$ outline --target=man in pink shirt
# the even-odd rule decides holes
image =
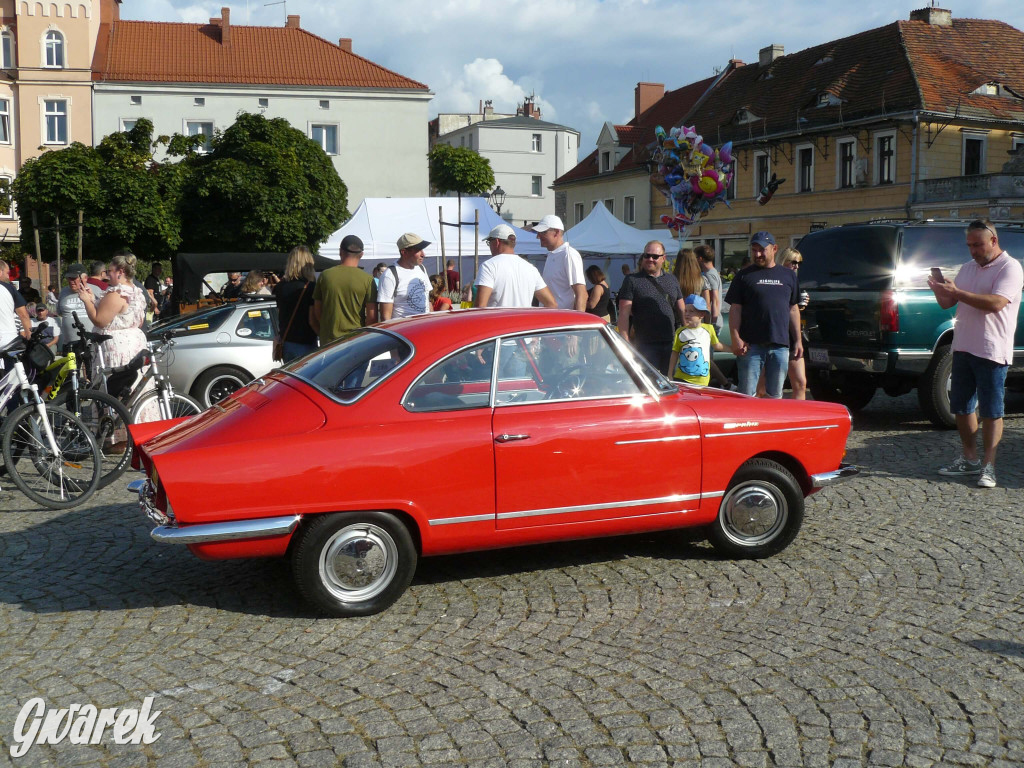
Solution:
[[[994,464],[997,447],[1003,432],[1003,405],[1006,373],[1013,359],[1013,343],[1024,282],[1024,270],[1019,262],[1000,248],[995,227],[987,218],[970,222],[965,238],[972,260],[961,268],[955,281],[930,279],[929,284],[942,308],[957,307],[954,333],[950,401],[951,410],[955,415],[963,453],[951,464],[938,471],[947,476],[980,475],[977,486],[987,488],[996,487]],[[976,439],[978,429],[977,408],[982,423],[983,459],[978,458]]]

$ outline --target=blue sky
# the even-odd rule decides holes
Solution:
[[[546,119],[581,131],[581,159],[590,152],[604,122],[623,123],[633,117],[634,89],[638,81],[662,82],[670,90],[708,76],[732,58],[756,62],[759,48],[781,42],[788,53],[909,17],[910,10],[925,6],[929,0],[773,0],[725,0],[717,4],[658,0],[433,0],[287,0],[286,4],[265,5],[265,1],[123,0],[122,19],[203,22],[229,6],[233,24],[282,26],[287,14],[300,14],[302,27],[330,40],[351,37],[354,52],[428,85],[434,94],[430,113],[476,111],[480,100],[491,99],[497,111],[511,111],[527,95],[534,93]],[[940,3],[958,17],[998,19],[1024,30],[1024,0],[954,0]]]

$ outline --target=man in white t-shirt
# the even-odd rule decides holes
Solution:
[[[406,233],[396,241],[400,255],[396,265],[387,268],[381,276],[378,297],[380,308],[380,319],[384,321],[427,313],[430,309],[429,297],[431,286],[426,270],[423,266],[424,250],[430,243],[414,233]]]
[[[30,337],[31,320],[26,309],[26,301],[20,293],[10,282],[10,267],[7,262],[0,260],[0,346],[4,346],[11,342],[19,335]],[[20,322],[20,326],[16,323],[16,319]]]
[[[515,253],[516,238],[513,228],[506,224],[500,224],[493,228],[486,239],[493,257],[481,265],[479,274],[476,280],[477,292],[474,307],[530,307],[535,298],[543,307],[556,307],[556,301],[537,268]]]
[[[564,226],[560,218],[554,215],[547,215],[529,230],[536,233],[540,242],[548,251],[543,274],[545,282],[552,292],[559,308],[585,311],[587,299],[586,282],[581,255],[564,240]]]

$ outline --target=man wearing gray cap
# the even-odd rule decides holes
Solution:
[[[381,320],[385,321],[395,318],[407,317],[430,312],[429,295],[431,286],[428,274],[423,266],[424,249],[431,244],[415,233],[406,233],[398,239],[397,244],[400,255],[398,262],[385,270],[380,280],[380,289],[378,297]]]
[[[541,244],[548,252],[543,273],[545,282],[551,290],[559,308],[572,309],[582,312],[586,310],[587,295],[586,283],[581,254],[564,240],[564,226],[560,218],[554,215],[547,215],[528,230],[536,233]]]
[[[543,307],[556,307],[556,301],[537,268],[515,253],[516,237],[513,229],[508,224],[499,224],[492,229],[486,239],[492,257],[482,264],[476,281],[477,291],[474,307],[530,307],[535,298]]]
[[[100,287],[88,280],[89,272],[82,263],[73,263],[66,269],[65,278],[68,284],[61,291],[58,298],[58,312],[61,326],[60,337],[62,346],[66,347],[79,339],[79,335],[74,326],[72,314],[74,313],[87,331],[93,331],[93,325],[86,312],[85,307],[78,293],[83,286],[88,286],[92,292],[96,303],[102,299],[104,292]]]
[[[364,250],[364,245],[360,238],[354,235],[349,235],[342,239],[340,247],[340,265],[324,270],[312,291],[313,304],[310,316],[310,325],[318,335],[322,346],[338,338],[347,331],[373,324],[377,321],[377,288],[373,278],[358,267]]]
[[[780,398],[790,359],[799,360],[803,354],[800,323],[798,284],[794,270],[776,264],[775,259],[777,248],[775,239],[770,232],[761,231],[754,234],[750,244],[753,265],[740,271],[733,280],[726,297],[726,302],[731,305],[729,317],[733,351],[736,356],[740,392],[754,396],[760,374],[764,369],[766,394],[770,398]],[[796,339],[791,353],[790,338]]]

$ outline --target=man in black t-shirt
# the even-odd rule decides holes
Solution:
[[[790,359],[800,359],[803,353],[800,328],[798,285],[795,271],[775,263],[776,241],[770,232],[760,231],[752,237],[750,248],[753,264],[737,273],[724,300],[730,305],[729,321],[733,351],[736,356],[740,391],[751,396],[755,395],[758,379],[763,368],[765,375],[765,386],[768,397],[780,399]],[[796,339],[791,356],[790,338]]]
[[[665,254],[664,245],[655,239],[647,244],[641,257],[638,271],[625,277],[618,294],[618,331],[628,342],[631,319],[635,337],[632,342],[638,352],[661,372],[667,375],[671,355],[675,329],[681,320],[685,311],[684,299],[677,278],[664,272]]]
[[[161,311],[160,306],[162,302],[162,265],[158,262],[154,262],[150,274],[146,278],[144,282],[144,287],[148,295],[149,305],[153,310],[154,315],[159,315]]]

